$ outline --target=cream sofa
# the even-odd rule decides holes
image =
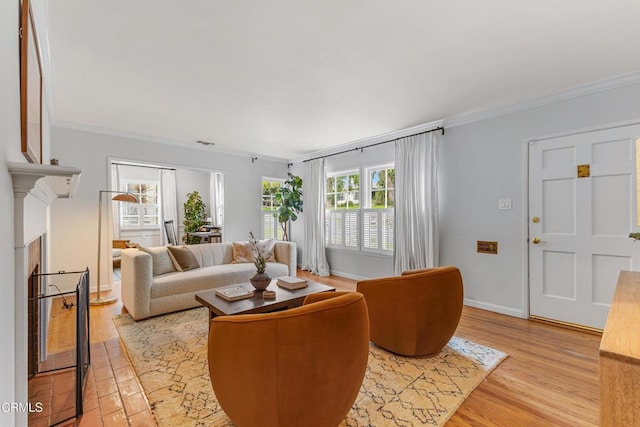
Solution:
[[[196,307],[200,305],[195,299],[195,294],[202,291],[239,283],[247,282],[257,272],[254,263],[233,263],[233,244],[229,242],[192,245],[186,246],[195,256],[201,268],[184,271],[179,271],[153,276],[153,260],[149,253],[136,249],[126,249],[122,251],[122,260],[121,275],[122,279],[121,294],[124,306],[134,319],[138,320],[175,311]],[[268,262],[266,271],[272,278],[296,275],[296,243],[279,241],[275,244],[274,253],[276,262]]]

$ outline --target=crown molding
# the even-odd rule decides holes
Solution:
[[[246,158],[257,158],[257,160],[264,160],[277,163],[288,164],[288,159],[277,157],[256,153],[252,153],[244,151],[223,149],[216,146],[206,146],[194,143],[192,144],[175,140],[113,129],[64,121],[59,121],[53,126],[63,129],[73,130],[134,140],[168,145],[184,149],[186,148],[216,154],[222,154]]]
[[[444,120],[444,124],[445,128],[449,128],[489,119],[510,114],[540,107],[546,105],[589,95],[604,91],[640,83],[640,71],[622,75],[612,78],[578,86],[559,92],[549,95],[531,99],[521,102],[495,107],[472,113],[456,115]]]

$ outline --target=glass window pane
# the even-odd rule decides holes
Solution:
[[[327,180],[327,184],[326,191],[329,192],[334,192],[335,190],[335,178],[333,177],[329,177]]]
[[[335,208],[335,203],[336,201],[335,194],[328,194],[326,198],[326,202],[325,206],[327,209],[331,209]]]
[[[394,196],[395,194],[393,189],[389,189],[388,191],[387,189],[387,207],[393,207],[395,198]]]
[[[372,189],[378,188],[379,187],[379,183],[381,179],[381,171],[379,170],[372,170],[370,173],[370,184]]]
[[[387,172],[387,188],[394,188],[395,184],[395,169],[388,169]]]
[[[384,208],[385,206],[385,191],[383,190],[375,190],[371,192],[371,208]]]
[[[359,188],[359,174],[354,174],[349,176],[349,189],[354,190],[358,190]]]
[[[335,178],[337,179],[336,183],[336,187],[337,186],[336,190],[340,192],[345,191],[348,187],[348,180],[347,176],[340,176]]]
[[[360,206],[359,196],[359,192],[357,191],[353,191],[349,193],[349,208],[352,209],[358,209]]]

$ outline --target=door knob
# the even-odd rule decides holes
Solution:
[[[532,240],[532,243],[535,244],[539,244],[540,242],[540,238],[536,237],[535,236]]]
[[[536,216],[535,215],[532,219],[533,224],[534,223],[538,223],[540,222],[540,218]]]

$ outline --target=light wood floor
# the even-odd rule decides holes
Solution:
[[[465,401],[447,425],[452,426],[582,426],[597,425],[599,400],[598,383],[598,350],[600,339],[599,335],[521,319],[469,307],[465,307],[456,335],[503,351],[509,355]],[[111,305],[91,308],[91,342],[95,345],[103,344],[109,349],[115,346],[119,337],[112,321],[113,316],[124,312],[121,301]],[[337,277],[319,278],[300,271],[299,275],[333,286],[340,290],[355,290],[355,281]],[[119,296],[119,287],[112,291]],[[111,423],[101,419],[105,426]]]

